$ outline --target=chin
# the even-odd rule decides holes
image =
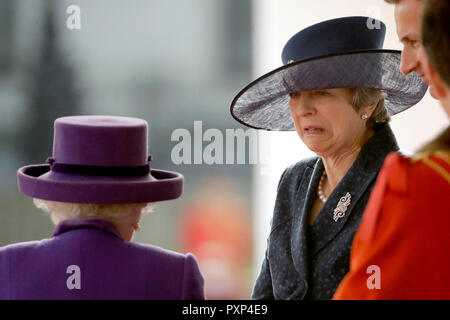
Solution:
[[[316,141],[312,141],[308,139],[304,139],[303,137],[300,137],[304,145],[311,151],[317,154],[318,153],[325,150],[323,143],[319,143]]]
[[[317,145],[311,144],[305,144],[309,150],[315,153],[316,155],[321,156],[321,154],[325,151],[323,147]]]

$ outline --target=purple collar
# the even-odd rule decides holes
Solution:
[[[73,219],[68,219],[61,222],[57,225],[52,236],[56,236],[71,230],[85,228],[101,230],[112,234],[123,240],[123,239],[118,230],[112,223],[103,219],[97,218],[71,218]]]

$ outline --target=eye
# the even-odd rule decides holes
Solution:
[[[420,45],[420,41],[418,40],[414,40],[407,38],[404,39],[400,41],[403,46],[403,48],[408,47],[413,49],[417,49]]]
[[[410,43],[409,43],[412,48],[416,48],[415,49],[419,47],[420,43],[419,41],[410,41]]]
[[[406,40],[402,41],[403,47],[405,47],[407,46],[414,49],[418,48],[420,44],[420,42],[419,40],[405,39]]]
[[[318,90],[313,93],[320,96],[328,96],[331,94],[327,91],[323,90]]]
[[[296,98],[300,97],[301,93],[302,92],[291,92],[290,94],[289,92],[290,98]]]

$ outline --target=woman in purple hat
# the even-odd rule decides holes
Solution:
[[[139,230],[139,221],[143,212],[148,211],[154,202],[178,198],[182,194],[183,176],[178,173],[154,169],[149,167],[150,157],[147,152],[147,122],[137,118],[105,116],[74,116],[59,118],[55,121],[53,155],[46,164],[25,166],[18,170],[18,186],[20,191],[33,199],[37,207],[49,212],[56,227],[52,237],[44,240],[13,244],[0,249],[0,299],[204,299],[203,279],[195,257],[189,253],[184,255],[154,246],[130,242],[135,230]]]

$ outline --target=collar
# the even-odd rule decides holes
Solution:
[[[57,225],[54,231],[53,236],[55,237],[65,232],[77,229],[94,229],[103,231],[114,235],[122,240],[123,239],[118,230],[112,223],[106,220],[98,218],[71,218],[73,219],[68,219],[61,222]]]

